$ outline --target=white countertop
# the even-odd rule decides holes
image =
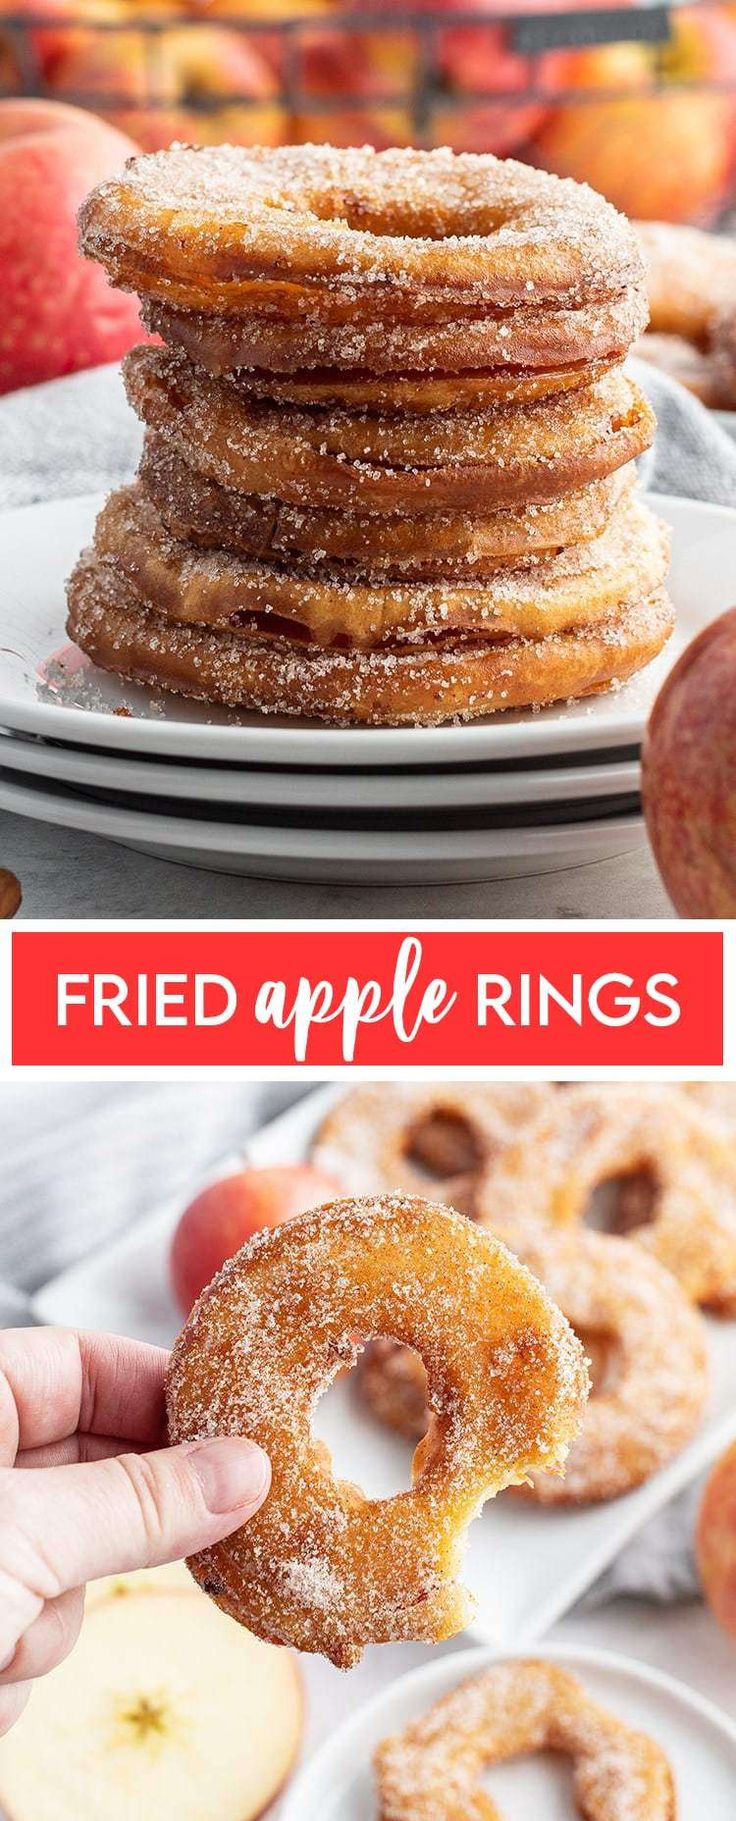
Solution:
[[[467,885],[398,887],[289,883],[223,875],[150,858],[100,838],[2,812],[0,816],[0,865],[10,868],[20,879],[24,894],[21,916],[42,919],[100,918],[183,919],[189,918],[316,919],[408,918],[412,920],[457,919],[659,919],[673,914],[649,853],[641,849],[615,859],[557,873]]]

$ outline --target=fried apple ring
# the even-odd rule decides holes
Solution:
[[[272,1486],[265,1504],[247,1526],[189,1561],[193,1576],[220,1607],[260,1636],[328,1657],[343,1668],[357,1662],[365,1645],[401,1639],[440,1640],[466,1625],[473,1602],[455,1579],[465,1529],[486,1499],[533,1470],[560,1467],[578,1425],[588,1383],[582,1349],[565,1321],[531,1275],[499,1244],[447,1209],[399,1196],[331,1204],[260,1234],[231,1259],[199,1299],[175,1347],[167,1376],[168,1429],[173,1442],[224,1434],[247,1435],[264,1447],[272,1462]],[[338,1373],[357,1359],[356,1337],[388,1330],[418,1349],[425,1361],[435,1422],[432,1438],[415,1453],[410,1491],[375,1500],[333,1476],[327,1452],[310,1431],[314,1406]]]
[[[493,644],[391,648],[369,652],[307,650],[176,623],[146,609],[111,560],[88,555],[79,560],[68,585],[68,635],[100,667],[132,680],[198,699],[261,712],[311,717],[336,725],[432,725],[590,694],[624,682],[657,654],[673,630],[673,609],[664,593],[622,610],[594,628],[551,635],[540,640],[511,639]]]
[[[322,1121],[314,1140],[311,1156],[316,1165],[358,1195],[395,1189],[411,1194],[432,1193],[433,1197],[468,1215],[473,1211],[475,1186],[488,1159],[500,1144],[539,1115],[553,1090],[541,1083],[464,1083],[457,1087],[398,1084],[363,1085],[341,1099]]]
[[[558,500],[474,514],[374,515],[327,508],[309,510],[258,495],[237,494],[193,469],[172,445],[156,434],[147,432],[139,477],[172,537],[198,546],[233,552],[237,555],[299,562],[327,560],[422,579],[447,577],[463,571],[479,578],[500,567],[594,539],[604,531],[619,500],[630,490],[635,474],[633,464]]]
[[[514,1141],[493,1156],[477,1193],[481,1220],[505,1232],[519,1222],[579,1228],[594,1192],[604,1184],[633,1181],[635,1197],[622,1205],[627,1230],[675,1275],[689,1299],[716,1308],[736,1296],[736,1159],[726,1131],[681,1092],[640,1084],[635,1089],[607,1083],[605,1087],[575,1086],[558,1096],[542,1115],[525,1145]],[[654,1207],[647,1208],[638,1192],[642,1176],[653,1189]]]
[[[145,605],[178,623],[201,625],[247,637],[293,639],[325,649],[372,650],[387,645],[446,643],[467,636],[540,638],[578,626],[594,627],[622,605],[650,594],[664,583],[670,554],[667,530],[634,495],[625,500],[600,538],[520,569],[507,568],[485,581],[414,582],[327,568],[325,563],[302,569],[244,561],[223,551],[202,552],[172,538],[140,483],[114,492],[98,517],[93,548],[100,557],[113,559]]]
[[[736,411],[736,283],[734,283],[731,301],[714,315],[711,323],[710,350],[715,380],[717,408]]]
[[[634,226],[644,259],[652,330],[678,337],[705,348],[710,343],[712,319],[720,308],[736,305],[736,243],[731,236],[719,235],[688,226],[661,222],[636,222]]]
[[[561,1478],[535,1472],[520,1493],[540,1503],[576,1506],[615,1499],[641,1485],[681,1452],[698,1428],[708,1392],[708,1361],[703,1322],[669,1271],[632,1241],[593,1231],[540,1230],[522,1222],[494,1230],[540,1281],[567,1318],[593,1362],[593,1391]],[[360,1393],[379,1420],[413,1440],[425,1435],[430,1417],[426,1396],[426,1376],[419,1355],[384,1338],[372,1343],[360,1360]]]
[[[138,347],[125,358],[123,369],[128,400],[146,425],[169,438],[191,466],[236,492],[265,494],[304,506],[342,506],[377,512],[456,510],[549,499],[616,471],[643,452],[654,436],[654,416],[639,389],[620,372],[613,372],[588,391],[485,413],[450,413],[397,418],[343,412],[307,411],[249,403],[236,381],[213,380],[182,357],[151,347]]]
[[[561,392],[578,390],[595,384],[618,361],[601,359],[542,372],[511,368],[460,373],[436,373],[374,374],[359,371],[343,373],[325,368],[289,374],[269,373],[261,370],[241,371],[238,378],[251,397],[303,407],[338,406],[353,411],[365,410],[395,413],[423,413],[482,408],[500,403],[525,403]]]
[[[245,368],[295,374],[305,369],[334,369],[339,374],[357,369],[387,375],[467,372],[475,369],[497,371],[502,385],[504,368],[509,369],[509,396],[513,398],[519,372],[555,373],[559,368],[578,369],[581,364],[619,362],[647,325],[648,312],[643,290],[633,288],[612,301],[571,310],[546,310],[528,306],[501,317],[483,311],[475,318],[436,323],[394,323],[377,309],[375,320],[325,325],[319,318],[288,322],[255,314],[226,317],[178,309],[144,298],[142,312],[145,326],[217,376]]]
[[[517,1757],[544,1752],[563,1754],[572,1760],[574,1801],[585,1821],[675,1821],[677,1805],[672,1771],[664,1752],[647,1734],[636,1731],[591,1700],[577,1679],[548,1660],[509,1658],[462,1682],[419,1718],[379,1745],[374,1758],[381,1821],[500,1821],[499,1809],[480,1781],[484,1770]]]
[[[719,384],[715,361],[710,353],[676,335],[653,332],[644,335],[636,345],[634,354],[683,386],[710,409],[719,405]]]
[[[344,299],[349,310],[387,319],[421,307],[513,307],[533,299],[537,309],[554,302],[573,304],[611,297],[642,276],[642,259],[628,222],[591,189],[509,160],[438,151],[348,149],[314,146],[250,148],[181,146],[129,160],[122,174],[100,185],[85,202],[79,219],[83,251],[102,262],[115,284],[192,308],[237,313],[253,304],[287,313],[286,291],[291,289],[293,308],[323,310],[328,299]]]

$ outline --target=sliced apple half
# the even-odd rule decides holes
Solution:
[[[151,1569],[144,1569],[115,1576],[104,1577],[87,1584],[85,1604],[86,1612],[92,1611],[101,1601],[126,1598],[143,1593],[190,1593],[201,1599],[205,1598],[190,1574],[184,1562],[180,1561]]]
[[[275,1797],[293,1765],[302,1733],[301,1686],[295,1662],[288,1653],[258,1640],[208,1602],[178,1591],[99,1600],[86,1616],[80,1638],[69,1659],[36,1685],[30,1703],[17,1724],[0,1742],[0,1808],[10,1821],[133,1821],[253,1821]]]

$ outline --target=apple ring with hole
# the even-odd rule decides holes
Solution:
[[[221,551],[197,550],[172,538],[140,483],[114,492],[98,517],[93,546],[100,559],[113,561],[147,607],[178,623],[210,627],[239,636],[293,640],[323,649],[368,650],[407,645],[455,644],[464,637],[541,639],[576,627],[593,628],[629,602],[649,596],[663,585],[669,564],[668,531],[633,494],[621,504],[601,538],[520,569],[506,568],[486,580],[422,582],[328,569],[324,564],[301,570],[244,560]]]
[[[500,1821],[500,1811],[481,1783],[484,1771],[518,1757],[541,1753],[561,1755],[571,1760],[573,1797],[579,1813],[590,1821],[676,1821],[677,1801],[671,1766],[660,1746],[646,1734],[634,1729],[591,1700],[579,1680],[550,1661],[511,1658],[463,1681],[407,1727],[379,1744],[374,1757],[380,1821]]]
[[[367,1644],[412,1639],[436,1641],[453,1635],[467,1623],[473,1603],[456,1579],[465,1530],[485,1500],[532,1471],[560,1468],[578,1427],[588,1385],[583,1350],[565,1320],[535,1280],[499,1243],[450,1210],[421,1200],[396,1196],[334,1203],[259,1235],[230,1260],[198,1301],[174,1349],[167,1376],[168,1433],[174,1442],[216,1434],[248,1434],[270,1454],[273,1478],[269,1498],[247,1526],[190,1561],[195,1579],[220,1607],[261,1637],[323,1654],[342,1668],[356,1663]],[[355,1364],[359,1337],[388,1332],[417,1348],[425,1362],[435,1424],[415,1453],[410,1490],[377,1500],[333,1476],[327,1451],[310,1430],[313,1408],[340,1370]]]
[[[118,571],[115,562],[88,554],[79,559],[68,584],[68,636],[101,668],[128,679],[196,699],[248,710],[320,719],[331,725],[435,725],[592,694],[623,683],[655,657],[672,633],[674,615],[668,597],[662,592],[624,608],[595,627],[532,640],[517,638],[486,645],[469,640],[456,646],[390,647],[375,651],[331,651],[179,624],[149,610]]]
[[[251,402],[236,380],[214,380],[176,353],[142,345],[131,352],[122,364],[128,401],[147,427],[170,439],[189,464],[223,486],[247,494],[258,493],[306,506],[335,506],[377,512],[488,509],[488,505],[528,504],[556,497],[615,472],[641,454],[653,440],[655,419],[641,391],[621,372],[614,371],[589,390],[496,411],[395,417],[334,411],[306,411]]]
[[[530,1223],[579,1229],[596,1192],[610,1185],[618,1190],[616,1209],[621,1226],[673,1273],[690,1299],[716,1309],[727,1306],[736,1294],[736,1158],[725,1127],[678,1089],[641,1084],[634,1089],[611,1083],[601,1086],[572,1086],[542,1113],[526,1145],[513,1140],[494,1154],[478,1193],[479,1217],[492,1229]]]
[[[353,1193],[362,1195],[389,1190],[421,1195],[427,1193],[467,1215],[472,1215],[475,1186],[489,1157],[510,1135],[526,1128],[542,1111],[555,1090],[543,1083],[468,1083],[434,1086],[395,1083],[363,1085],[339,1100],[319,1125],[310,1153],[314,1167],[333,1175]]]
[[[588,370],[591,384],[598,363],[619,364],[647,325],[648,311],[642,291],[633,288],[607,303],[571,310],[520,309],[500,318],[481,312],[479,318],[433,324],[399,324],[381,319],[326,326],[318,321],[285,322],[256,314],[222,317],[172,307],[144,298],[141,316],[147,328],[216,376],[254,370],[286,375],[328,369],[337,383],[356,372],[387,376],[407,375],[417,383],[432,375],[491,371],[497,388],[489,403],[518,400],[519,374],[536,378],[540,394],[561,390],[556,376],[561,369],[574,376],[576,389]]]
[[[195,470],[165,438],[148,432],[138,475],[168,530],[178,540],[243,556],[303,562],[308,559],[347,564],[419,578],[451,576],[457,571],[477,576],[599,537],[605,529],[618,502],[630,491],[636,473],[632,465],[566,496],[534,506],[507,507],[471,516],[467,514],[376,515],[328,508],[309,510],[261,496],[234,493]]]
[[[618,1498],[642,1484],[680,1453],[696,1432],[708,1394],[708,1361],[703,1321],[668,1270],[632,1241],[593,1231],[534,1230],[522,1223],[494,1230],[536,1275],[570,1322],[591,1359],[593,1392],[561,1478],[536,1472],[518,1493],[546,1505],[584,1505]],[[361,1393],[375,1417],[413,1441],[425,1434],[429,1423],[425,1372],[417,1354],[381,1338],[366,1349],[358,1367]]]
[[[114,284],[190,307],[238,313],[254,296],[254,280],[279,292],[263,305],[284,309],[284,287],[301,290],[295,307],[325,305],[325,295],[343,299],[355,316],[399,317],[419,296],[432,310],[441,305],[510,308],[532,301],[538,309],[557,301],[573,304],[609,298],[643,277],[643,263],[634,234],[625,218],[591,189],[519,163],[486,155],[455,155],[449,150],[334,148],[329,146],[205,147],[173,146],[169,150],[129,160],[121,175],[97,186],[81,208],[80,227],[82,250],[103,263]]]

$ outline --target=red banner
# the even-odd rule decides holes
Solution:
[[[723,937],[717,932],[685,932],[432,930],[410,932],[369,930],[115,932],[15,932],[12,941],[12,1059],[14,1066],[271,1066],[523,1066],[700,1067],[723,1062]]]

